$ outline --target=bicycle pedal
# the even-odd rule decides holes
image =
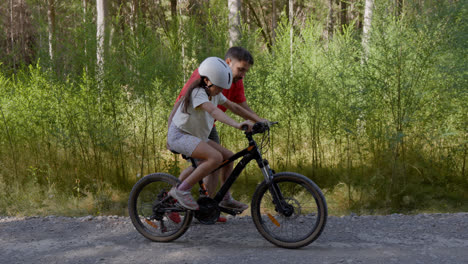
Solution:
[[[178,208],[179,209],[185,209],[176,199],[173,204],[173,206]]]
[[[234,216],[235,215],[241,214],[243,211],[244,210],[235,209],[227,208],[219,206],[221,212],[222,210],[222,212],[227,213]]]

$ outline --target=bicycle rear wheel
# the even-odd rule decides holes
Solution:
[[[139,233],[150,240],[158,242],[168,242],[176,239],[185,233],[189,227],[193,217],[193,212],[176,205],[176,201],[171,197],[166,196],[168,191],[179,182],[178,179],[171,175],[163,173],[155,173],[146,176],[138,181],[134,186],[130,194],[128,204],[129,215],[133,224]]]
[[[268,186],[265,181],[258,186],[253,196],[251,210],[252,218],[257,229],[263,237],[272,243],[280,247],[289,248],[297,248],[305,246],[311,243],[319,237],[325,227],[327,216],[327,208],[326,201],[320,189],[314,182],[302,175],[290,172],[281,172],[273,176],[271,188],[274,188],[279,195],[280,200],[289,211],[283,214],[279,213],[275,204],[271,193]]]

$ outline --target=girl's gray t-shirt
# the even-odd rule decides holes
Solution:
[[[228,99],[221,93],[215,96],[212,96],[210,100],[204,88],[195,88],[192,92],[191,97],[191,101],[187,108],[187,113],[182,112],[184,101],[180,104],[173,118],[173,121],[176,126],[183,131],[199,138],[206,142],[214,124],[214,118],[207,112],[202,109],[200,105],[206,102],[211,102],[216,106],[224,104]]]

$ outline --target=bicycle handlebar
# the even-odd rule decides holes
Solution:
[[[253,127],[251,132],[247,132],[248,126],[246,125],[242,126],[241,130],[245,131],[246,134],[250,133],[252,135],[260,133],[263,133],[268,130],[273,125],[278,124],[278,122],[274,122],[268,121],[266,122],[259,122],[255,123]]]

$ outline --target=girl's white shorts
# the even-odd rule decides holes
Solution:
[[[195,149],[200,143],[202,139],[189,134],[181,130],[175,126],[173,122],[172,122],[169,128],[167,138],[167,143],[170,149],[186,156],[190,157]]]

